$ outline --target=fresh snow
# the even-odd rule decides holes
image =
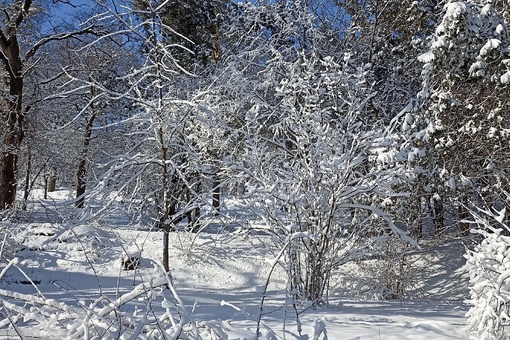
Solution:
[[[421,62],[424,63],[431,63],[435,58],[434,54],[432,51],[428,51],[424,53],[420,55],[419,55],[417,59]]]
[[[3,304],[24,313],[26,321],[14,329],[0,306],[1,323],[0,339],[17,339],[19,333],[23,339],[64,339],[71,329],[74,335],[66,338],[87,338],[86,320],[79,320],[66,329],[57,327],[66,317],[71,318],[85,308],[97,305],[97,314],[88,316],[101,328],[102,317],[121,309],[125,314],[127,323],[148,317],[141,295],[145,294],[149,289],[163,285],[173,278],[173,292],[165,293],[153,308],[168,316],[179,304],[188,314],[179,320],[193,320],[203,339],[255,339],[256,323],[260,315],[262,292],[267,291],[264,303],[260,339],[353,339],[414,340],[467,339],[464,316],[469,308],[462,302],[465,291],[458,288],[462,283],[459,274],[463,245],[440,247],[431,252],[430,263],[414,262],[434,269],[435,273],[423,281],[421,291],[425,293],[415,300],[408,298],[401,301],[380,301],[357,298],[349,294],[342,275],[338,275],[332,284],[329,305],[305,310],[299,317],[303,330],[300,338],[297,330],[296,317],[291,307],[284,308],[286,279],[282,266],[276,265],[266,291],[265,283],[270,272],[278,256],[278,249],[272,249],[264,233],[242,231],[225,215],[213,218],[210,225],[199,235],[181,231],[170,234],[171,254],[171,278],[159,275],[162,235],[161,231],[149,231],[139,226],[125,224],[126,218],[118,215],[118,225],[113,217],[104,224],[77,224],[72,228],[64,222],[47,222],[52,213],[39,211],[23,222],[13,226],[20,249],[11,255],[17,259],[8,264],[2,262],[3,270],[0,285],[0,297]],[[142,267],[133,271],[122,271],[122,257],[140,256]],[[237,202],[231,201],[228,208],[229,214],[240,214],[234,209]],[[445,268],[446,259],[454,259],[456,268]],[[175,328],[184,329],[190,327],[172,319]],[[352,275],[357,266],[348,266],[343,269]],[[46,307],[29,307],[45,301]],[[303,238],[309,235],[294,235]],[[116,338],[111,335],[102,338]]]
[[[503,74],[500,78],[500,80],[502,84],[506,84],[510,83],[510,71],[507,71],[507,72]]]
[[[499,48],[501,44],[501,41],[498,39],[489,39],[479,52],[480,56],[485,56],[490,53],[491,50]]]

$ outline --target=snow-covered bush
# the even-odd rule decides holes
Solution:
[[[276,90],[277,98],[281,98],[281,103],[276,109],[280,120],[268,127],[273,133],[273,140],[269,144],[265,136],[258,136],[248,142],[245,161],[249,165],[245,172],[249,189],[256,205],[265,211],[264,217],[269,228],[283,240],[296,233],[307,236],[293,238],[288,247],[286,259],[291,284],[289,290],[300,301],[308,300],[318,304],[326,296],[329,277],[334,270],[352,256],[356,257],[379,251],[383,242],[396,235],[404,235],[403,231],[394,225],[386,214],[375,206],[385,194],[392,192],[391,185],[396,183],[395,173],[376,167],[372,161],[391,161],[391,138],[382,130],[364,130],[361,121],[366,102],[360,92],[365,91],[369,97],[370,89],[365,80],[365,71],[362,67],[354,74],[349,75],[340,72],[341,66],[331,58],[322,59],[315,55],[302,55],[297,61],[284,65],[284,72],[287,76]],[[261,119],[262,112],[255,112],[256,120]]]
[[[466,255],[467,261],[466,268],[470,274],[471,296],[469,303],[473,305],[467,314],[468,321],[467,326],[476,335],[476,339],[485,340],[509,339],[508,330],[506,332],[504,327],[510,324],[510,244],[509,227],[504,221],[505,209],[497,213],[492,213],[488,211],[480,211],[480,213],[472,213],[479,228],[472,231],[482,237],[481,242],[472,250],[468,250]]]
[[[322,55],[317,47],[323,38],[308,15],[305,3],[298,1],[286,8],[281,6],[263,7],[268,16],[275,18],[291,17],[295,20],[274,20],[275,24],[260,30],[260,9],[251,14],[258,20],[248,33],[262,32],[253,38],[252,50],[244,51],[230,61],[228,74],[237,76],[228,80],[246,106],[236,115],[244,114],[244,125],[237,130],[244,137],[231,157],[228,169],[232,178],[245,185],[245,195],[262,219],[267,232],[274,236],[275,243],[286,250],[281,259],[288,273],[288,293],[292,301],[299,301],[305,306],[325,302],[331,273],[344,263],[379,252],[386,239],[401,237],[409,241],[406,232],[395,225],[389,215],[379,208],[384,198],[400,196],[393,187],[400,182],[401,166],[397,160],[399,152],[396,146],[395,121],[388,126],[378,126],[375,121],[366,122],[371,113],[370,100],[375,94],[372,88],[371,67],[356,60],[346,53],[343,59]],[[251,55],[264,56],[257,61],[257,79],[251,79],[236,69],[254,65],[255,61],[245,62]]]

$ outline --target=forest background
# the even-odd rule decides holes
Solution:
[[[287,293],[293,301],[318,306],[326,301],[331,276],[344,264],[376,258],[385,259],[385,269],[376,276],[385,279],[378,287],[381,298],[398,299],[404,295],[402,273],[405,254],[433,238],[439,240],[468,237],[474,224],[481,236],[475,252],[483,253],[490,241],[506,245],[504,231],[509,222],[509,134],[510,42],[507,25],[510,7],[503,1],[470,1],[466,2],[370,0],[364,1],[308,0],[243,2],[187,0],[37,1],[0,1],[1,118],[0,125],[0,216],[7,226],[30,215],[34,191],[43,189],[43,199],[56,188],[72,191],[74,196],[57,208],[81,223],[99,223],[121,209],[136,227],[162,231],[161,262],[164,272],[170,272],[169,237],[187,219],[187,231],[198,233],[208,228],[207,217],[224,213],[225,198],[242,200],[260,223],[246,228],[266,234],[277,251],[274,264],[283,263],[288,276]],[[501,286],[507,271],[500,271],[494,280]],[[12,231],[5,227],[6,243]],[[472,262],[473,270],[484,265]]]

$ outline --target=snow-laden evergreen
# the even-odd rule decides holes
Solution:
[[[499,5],[481,1],[450,1],[445,4],[441,19],[431,37],[428,51],[417,57],[423,64],[422,76],[423,84],[422,89],[417,95],[417,100],[411,103],[404,125],[411,150],[418,150],[411,162],[417,175],[416,182],[423,197],[421,205],[427,206],[438,234],[457,229],[466,237],[470,228],[463,222],[468,214],[466,208],[470,202],[476,202],[481,195],[490,202],[498,201],[498,192],[495,188],[494,183],[507,183],[507,169],[509,150],[508,137],[510,131],[508,105],[508,88],[505,82],[500,81],[507,71],[510,41],[503,12]]]
[[[510,227],[504,222],[506,211],[504,209],[497,213],[482,211],[472,214],[475,218],[474,223],[478,224],[478,228],[472,231],[483,239],[475,246],[474,250],[468,250],[466,255],[467,261],[466,268],[470,275],[471,298],[468,302],[473,305],[467,314],[467,326],[473,333],[476,339],[485,340],[500,340],[509,338],[510,306]]]

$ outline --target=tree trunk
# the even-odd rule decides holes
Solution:
[[[212,204],[214,209],[218,214],[220,211],[220,201],[221,189],[220,187],[221,183],[216,174],[213,181],[213,189]]]
[[[84,207],[84,203],[85,199],[84,195],[86,190],[86,184],[85,177],[87,169],[89,149],[92,131],[93,124],[97,114],[93,112],[89,117],[86,124],[83,145],[81,154],[81,158],[78,164],[77,175],[76,198],[77,200],[75,204],[76,208],[80,208]],[[92,111],[95,108],[91,105]]]
[[[44,176],[44,199],[47,199],[48,185],[48,176]]]
[[[162,164],[162,186],[164,191],[163,194],[163,215],[161,219],[163,224],[163,228],[164,232],[163,237],[163,250],[162,259],[164,272],[169,273],[169,233],[172,229],[172,224],[170,221],[169,217],[175,214],[176,207],[171,200],[171,195],[168,180],[168,171],[167,156],[168,150],[164,142],[164,132],[160,124],[157,135],[160,148]],[[172,178],[172,185],[174,181]]]
[[[461,236],[468,236],[470,228],[469,229],[469,224],[467,221],[469,218],[469,213],[467,209],[468,205],[468,199],[465,195],[462,199],[461,203],[459,206],[459,223],[461,234]]]
[[[30,191],[31,187],[30,186],[31,175],[32,167],[32,156],[30,144],[29,142],[27,149],[27,162],[25,178],[25,183],[23,199],[23,203],[22,210],[26,210],[26,206]]]
[[[435,229],[436,236],[440,237],[444,235],[445,231],[444,214],[444,204],[442,200],[443,199],[438,199],[434,198],[432,199],[433,203],[433,217]]]
[[[86,173],[87,163],[87,159],[83,158],[79,161],[78,166],[77,175],[76,196],[75,196],[77,200],[76,199],[75,206],[78,208],[83,208],[85,199],[84,196],[86,189],[86,183],[84,177]]]
[[[21,104],[22,100],[23,82],[21,72],[21,66],[19,66],[19,72],[12,73],[9,84],[10,88],[10,97],[6,100],[7,112],[6,116],[7,130],[3,139],[3,152],[0,152],[0,209],[5,209],[12,205],[15,200],[18,182],[17,172],[18,168],[18,163],[20,148],[23,138],[23,119],[24,117]],[[9,68],[10,62],[6,67]]]
[[[416,239],[419,240],[424,237],[423,236],[423,227],[424,223],[423,218],[424,214],[422,206],[422,200],[420,196],[416,201],[417,206],[415,207],[417,216],[416,214],[417,219],[415,222],[415,231]]]
[[[18,182],[18,163],[20,148],[24,136],[23,129],[23,124],[24,114],[22,109],[23,95],[23,64],[21,59],[19,43],[17,37],[17,29],[23,20],[31,5],[32,1],[27,0],[18,15],[8,19],[9,21],[5,23],[5,30],[0,30],[0,59],[3,63],[5,70],[8,75],[5,85],[9,88],[9,95],[4,101],[5,105],[2,109],[1,119],[4,126],[5,135],[3,137],[0,155],[0,210],[9,208],[15,201]]]
[[[5,152],[7,153],[2,152],[0,155],[0,211],[9,208],[15,201],[17,181],[16,178],[16,172],[18,160],[16,154]],[[7,145],[7,143],[3,143]]]
[[[55,174],[51,174],[49,177],[47,184],[47,192],[54,192],[56,189],[56,181],[57,179]]]
[[[409,222],[412,227],[412,234],[417,241],[423,237],[423,219],[424,213],[422,205],[423,190],[422,189],[421,184],[417,184],[414,189],[411,198],[410,196],[411,219]]]
[[[4,114],[6,125],[6,132],[3,139],[3,149],[0,153],[0,209],[6,209],[14,203],[16,195],[18,182],[18,163],[20,148],[23,138],[23,113],[21,107],[23,84],[21,75],[18,77],[10,76],[10,96],[7,100],[7,114]]]

